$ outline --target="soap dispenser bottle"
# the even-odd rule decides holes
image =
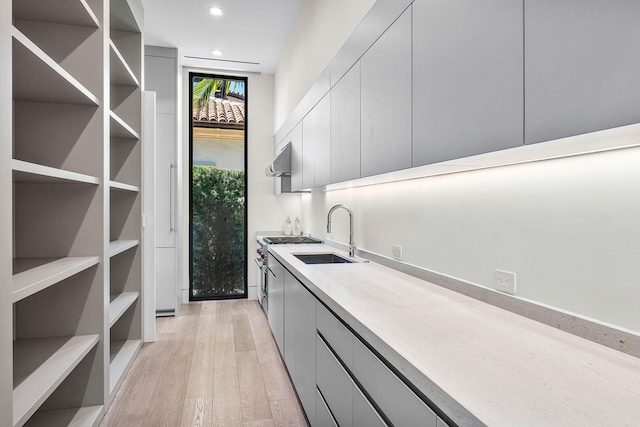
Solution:
[[[297,236],[303,235],[302,234],[302,233],[300,221],[298,215],[295,220],[294,225],[293,234]]]
[[[285,223],[284,230],[284,234],[288,236],[290,236],[292,233],[292,226],[291,221],[289,217],[287,217]]]

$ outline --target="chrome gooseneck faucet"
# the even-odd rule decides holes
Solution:
[[[350,225],[349,248],[349,256],[354,258],[356,246],[354,245],[353,238],[353,215],[351,210],[347,206],[340,204],[334,206],[330,209],[328,213],[327,224],[327,233],[331,233],[331,220],[332,214],[336,209],[341,208],[345,209],[349,213],[350,221]]]

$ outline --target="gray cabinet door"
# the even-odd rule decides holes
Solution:
[[[353,427],[385,427],[387,425],[354,382],[353,387]]]
[[[330,94],[326,94],[307,115],[303,121],[303,188],[307,189],[320,186],[326,185],[330,183],[330,140],[331,136],[330,131],[331,127],[330,122]]]
[[[284,349],[284,268],[271,256],[269,257],[268,276],[268,321],[272,332],[281,355],[283,355]]]
[[[534,143],[639,122],[640,116],[640,58],[638,51],[640,36],[640,2],[629,0],[527,0],[525,7],[525,143]]]
[[[173,313],[176,311],[178,288],[176,278],[175,263],[175,248],[152,248],[149,250],[155,250],[156,264],[156,313],[160,315],[168,313]]]
[[[175,116],[171,114],[156,114],[156,177],[155,226],[155,247],[171,248],[175,247],[175,230],[176,220],[175,215],[176,193],[175,134]]]
[[[316,113],[315,144],[315,166],[314,170],[315,174],[315,187],[326,185],[331,182],[331,178],[330,174],[331,168],[331,159],[330,155],[331,145],[331,104],[330,102],[331,94],[327,93],[314,109]]]
[[[360,103],[361,99],[360,82],[360,62],[358,61],[331,90],[331,146],[330,150],[331,166],[331,183],[347,181],[353,179],[360,178]]]
[[[302,161],[302,168],[303,172],[302,177],[302,188],[307,189],[313,188],[315,185],[315,150],[316,140],[315,136],[316,128],[316,119],[317,113],[315,107],[304,117],[302,124],[302,130],[303,134],[302,141],[303,152]]]
[[[297,279],[285,269],[283,269],[284,275],[284,350],[283,357],[288,370],[294,382],[294,385],[297,387],[295,375],[295,358],[296,336],[295,331],[299,316],[299,306],[298,301],[299,295],[297,291]]]
[[[156,112],[159,114],[175,114],[175,109],[177,96],[176,93],[178,82],[177,75],[178,67],[176,57],[160,56],[153,56],[146,54],[144,58],[145,68],[145,90],[156,92]],[[173,50],[175,55],[178,53],[175,49],[165,49],[168,56]]]
[[[297,282],[296,293],[297,310],[296,311],[298,315],[295,330],[295,370],[296,388],[299,398],[310,424],[314,425],[316,407],[315,389],[316,391],[316,301],[314,296],[301,284],[294,278]]]
[[[315,423],[311,423],[312,427],[338,427],[337,423],[331,414],[328,407],[319,390],[316,388],[316,403],[317,413]]]
[[[289,142],[292,144],[291,159],[291,191],[299,191],[303,189],[303,143],[302,120],[291,132],[288,137]]]
[[[413,6],[413,165],[418,166],[523,145],[523,2],[519,0],[416,0]]]
[[[412,427],[436,427],[437,415],[421,400],[375,355],[359,341],[355,338],[353,350],[353,374],[393,425]]]
[[[351,427],[353,423],[353,383],[348,374],[319,336],[317,336],[317,386],[325,400],[328,407],[340,427]]]
[[[411,130],[412,92],[412,68],[411,31],[412,23],[410,6],[361,58],[361,177],[369,176],[402,169],[410,168],[412,164],[412,134]]]

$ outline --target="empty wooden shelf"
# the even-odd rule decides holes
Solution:
[[[113,326],[120,318],[137,300],[139,296],[139,292],[124,292],[120,293],[111,293],[111,302],[109,308],[109,327]]]
[[[67,25],[73,25],[99,28],[99,22],[96,16],[85,0],[57,0],[54,2],[50,0],[22,0],[13,2],[13,14],[16,19],[55,23]]]
[[[109,41],[110,47],[110,62],[111,84],[136,87],[139,86],[139,82],[119,50],[112,40]]]
[[[110,242],[110,246],[109,255],[111,257],[115,256],[123,252],[139,245],[139,240],[118,240]]]
[[[84,86],[16,28],[12,26],[13,46],[13,100],[27,101],[95,105],[99,105],[100,100]]]
[[[53,410],[45,410],[36,412],[27,423],[24,427],[93,427],[99,419],[102,414],[103,406],[100,405],[96,406],[88,406],[76,408]]]
[[[14,370],[13,375],[14,381],[13,404],[13,427],[23,426],[29,418],[73,370],[99,341],[99,336],[95,334],[69,337],[59,337],[18,340],[14,341]]]
[[[142,341],[138,339],[133,340],[117,341],[111,343],[110,372],[110,391],[114,392],[119,384],[122,380],[124,374],[128,369],[132,363],[134,358],[142,344]]]
[[[58,183],[76,183],[99,184],[100,180],[96,177],[37,164],[15,159],[12,159],[13,179],[14,182]]]
[[[139,139],[139,134],[121,118],[116,114],[110,110],[110,128],[111,136],[116,138]]]
[[[110,185],[111,189],[115,190],[126,191],[135,192],[139,192],[139,187],[137,186],[132,185],[114,181],[110,181]]]
[[[42,258],[20,258],[14,259],[13,292],[13,301],[14,303],[44,289],[70,277],[99,263],[99,257],[93,256],[91,257]]]

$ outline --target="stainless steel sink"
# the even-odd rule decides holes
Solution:
[[[332,253],[317,253],[313,254],[294,254],[295,257],[299,259],[306,264],[340,264],[353,263],[356,262]]]

